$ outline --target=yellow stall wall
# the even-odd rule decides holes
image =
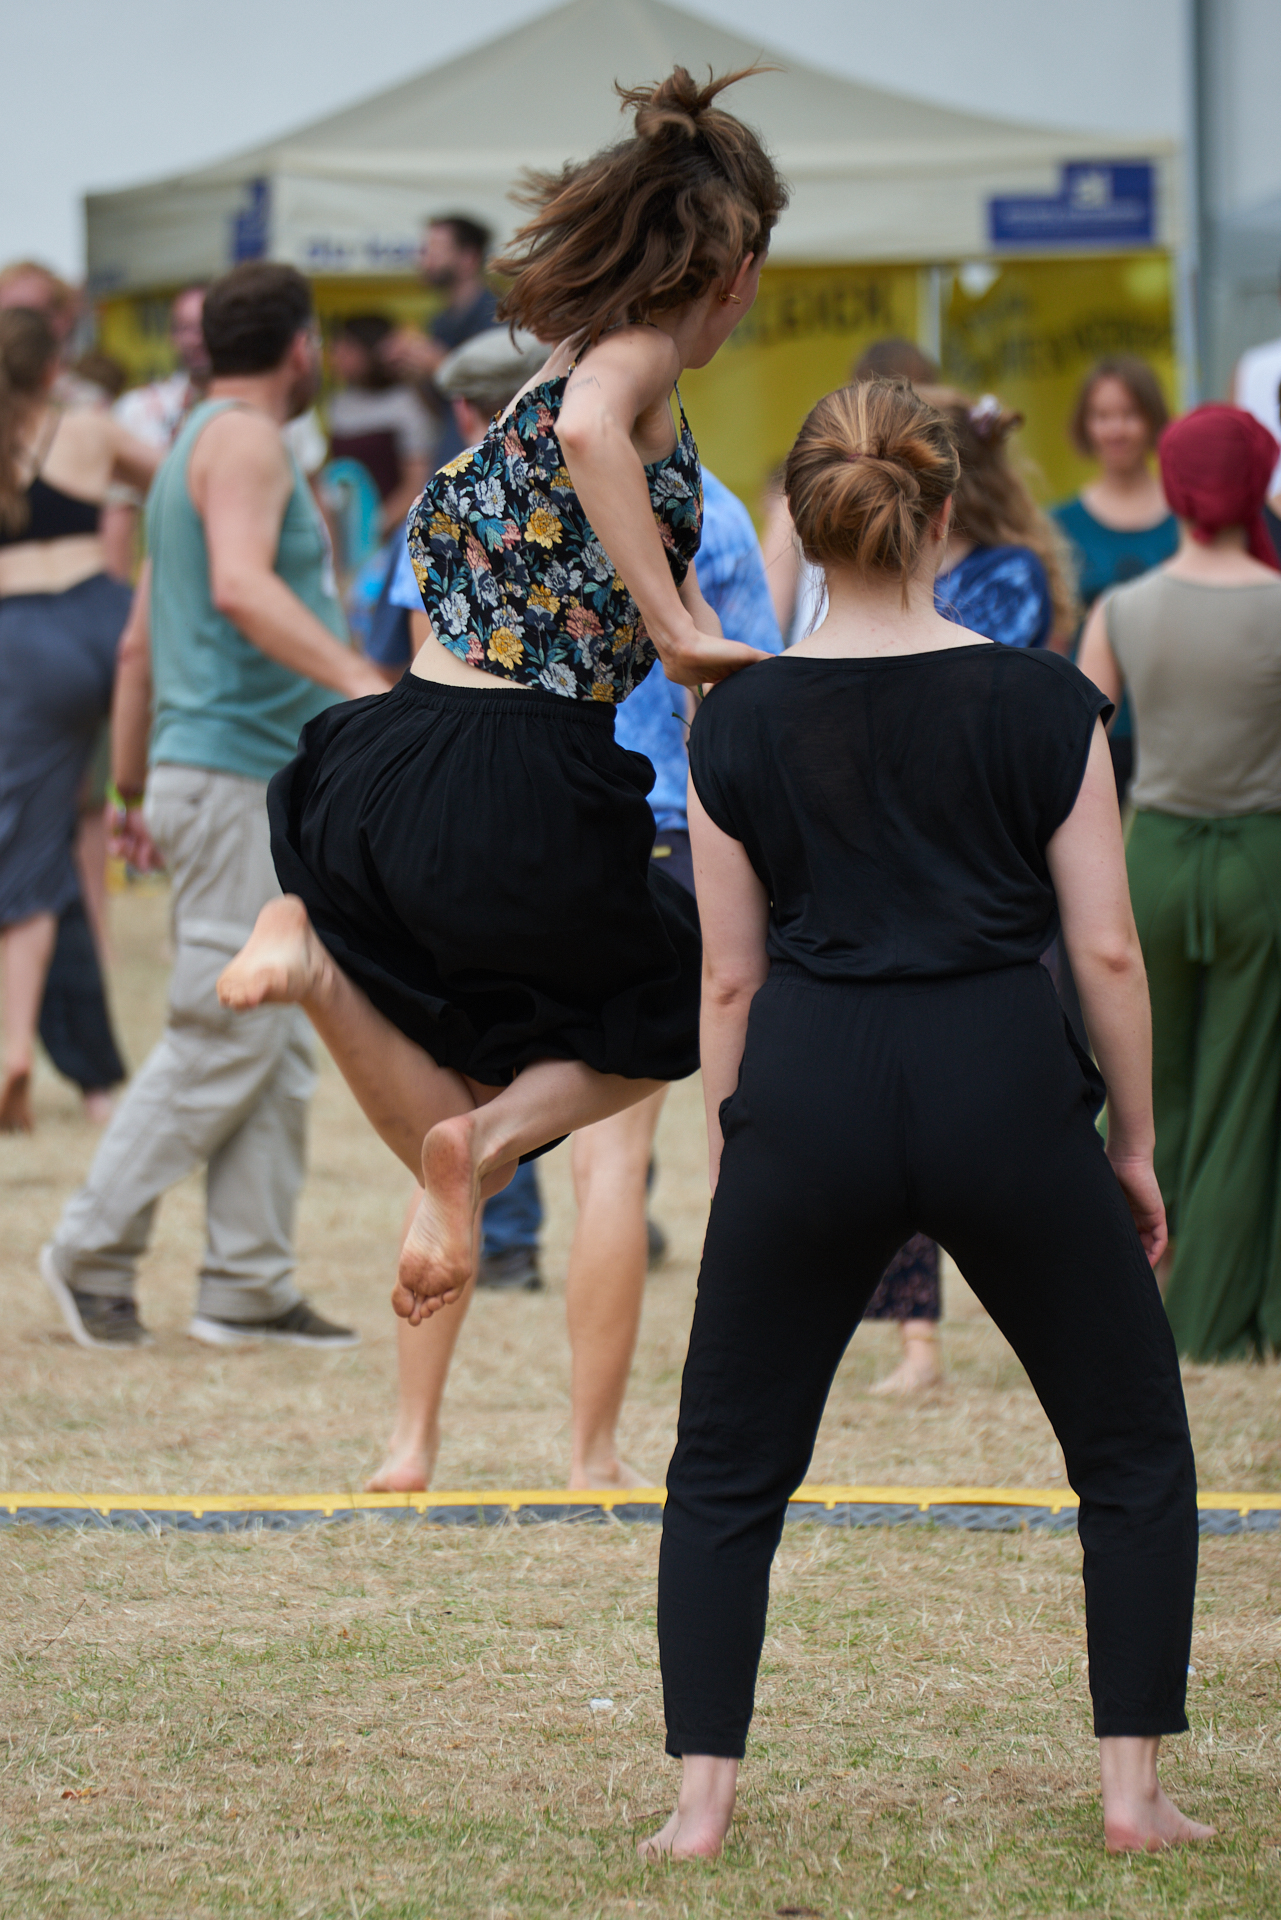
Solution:
[[[710,366],[686,375],[681,392],[703,459],[758,517],[765,483],[783,460],[806,413],[818,398],[847,379],[852,364],[872,341],[893,334],[920,340],[940,338],[945,377],[974,394],[993,391],[1027,417],[1018,441],[1039,497],[1052,501],[1073,493],[1090,471],[1068,444],[1065,428],[1080,377],[1102,353],[1138,352],[1154,365],[1173,406],[1176,394],[1171,261],[1162,253],[1126,256],[977,263],[932,274],[926,265],[776,266],[764,270],[758,301]],[[105,300],[99,307],[99,340],[140,382],[171,368],[166,331],[169,291]],[[413,278],[333,278],[314,282],[317,309],[326,334],[343,315],[380,311],[399,324],[422,325],[440,303]],[[941,294],[939,314],[925,309]]]
[[[975,395],[991,392],[1025,415],[1025,425],[1013,443],[1031,469],[1029,477],[1039,497],[1051,503],[1073,495],[1094,470],[1071,447],[1066,430],[1081,380],[1097,359],[1120,352],[1146,358],[1157,373],[1172,412],[1177,410],[1179,387],[1174,345],[1173,264],[1168,254],[1147,253],[1096,258],[992,261],[984,273],[973,265],[944,278],[941,324],[942,358],[946,378]]]
[[[915,266],[771,266],[762,273],[758,300],[712,363],[705,369],[690,371],[682,381],[682,396],[704,463],[759,516],[761,496],[768,478],[784,460],[808,411],[821,396],[847,381],[852,365],[871,342],[895,334],[914,340],[918,334],[918,284],[923,277]]]

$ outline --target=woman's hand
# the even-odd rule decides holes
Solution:
[[[1129,1206],[1149,1263],[1156,1268],[1169,1243],[1165,1208],[1150,1153],[1128,1153],[1121,1149],[1115,1152],[1109,1145],[1107,1156]]]
[[[655,644],[666,675],[675,684],[694,687],[715,684],[744,667],[773,657],[764,651],[702,631],[690,620],[687,626]]]

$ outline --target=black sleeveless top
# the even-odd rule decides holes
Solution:
[[[463,661],[518,684],[573,699],[618,704],[646,679],[657,656],[633,599],[591,527],[573,488],[557,438],[556,423],[569,373],[531,388],[506,418],[496,418],[482,441],[436,472],[410,515],[407,547],[436,639]],[[681,425],[673,454],[645,468],[651,505],[673,578],[679,587],[700,544],[703,490],[698,453],[677,392]]]
[[[29,507],[28,519],[18,531],[0,531],[0,546],[14,545],[25,542],[48,541],[74,536],[95,535],[100,531],[101,505],[73,496],[37,477],[25,489]]]
[[[1097,718],[1109,716],[1111,704],[1069,661],[1055,654],[984,643],[915,655],[873,659],[793,655],[745,668],[711,689],[695,717],[689,744],[691,774],[700,800],[715,824],[742,844],[771,898],[768,953],[830,980],[926,979],[991,970],[1036,960],[1058,932],[1057,906],[1045,855],[1047,844],[1076,802]]]

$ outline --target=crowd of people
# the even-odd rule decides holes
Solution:
[[[1281,546],[1275,433],[1245,406],[1202,405],[1174,422],[1152,369],[1116,355],[1089,370],[1067,429],[1096,477],[1048,513],[1016,456],[1020,418],[995,396],[960,393],[912,342],[880,340],[812,410],[760,506],[765,532],[701,459],[679,381],[714,358],[751,306],[786,189],[753,132],[683,71],[631,94],[633,137],[536,184],[534,213],[497,260],[487,230],[461,213],[428,223],[421,270],[442,304],[424,332],[372,311],[345,316],[323,350],[307,281],[289,266],[252,262],[174,299],[172,376],[121,395],[102,357],[74,356],[71,292],[32,262],[0,272],[0,889],[5,1051],[0,1130],[30,1129],[36,1031],[106,1131],[41,1254],[41,1273],[75,1341],[96,1351],[145,1345],[133,1282],[162,1194],[195,1167],[207,1170],[206,1239],[191,1334],[210,1344],[352,1345],[298,1290],[292,1220],[303,1180],[314,1027],[371,1123],[412,1175],[395,1282],[399,1396],[378,1490],[430,1485],[450,1364],[476,1286],[539,1287],[537,1158],[570,1135],[577,1215],[566,1284],[575,1487],[637,1485],[616,1438],[658,1227],[646,1212],[667,1086],[702,1067],[713,1196],[664,1517],[658,1622],[670,1752],[684,1762],[679,1805],[650,1852],[715,1853],[731,1820],[785,1503],[804,1475],[833,1374],[861,1318],[898,1322],[903,1359],[877,1390],[903,1395],[939,1386],[940,1248],[947,1248],[1026,1366],[1078,1491],[1107,1842],[1124,1850],[1204,1837],[1159,1789],[1158,1741],[1182,1729],[1198,1538],[1195,1476],[1178,1361],[1272,1357],[1281,1347]],[[106,834],[133,869],[169,874],[174,960],[164,1034],[125,1088],[103,985]],[[333,565],[331,473],[373,502],[345,613]]]

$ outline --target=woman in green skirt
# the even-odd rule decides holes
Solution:
[[[1128,862],[1132,901],[1147,968],[1152,1007],[1156,1167],[1172,1231],[1166,1306],[1180,1351],[1198,1361],[1263,1356],[1281,1350],[1281,575],[1260,515],[1278,446],[1266,429],[1240,409],[1207,404],[1166,429],[1158,446],[1165,493],[1180,522],[1180,550],[1170,562],[1103,597],[1089,618],[1080,655],[1080,666],[1114,702],[1127,685],[1135,717],[1137,756]]]

